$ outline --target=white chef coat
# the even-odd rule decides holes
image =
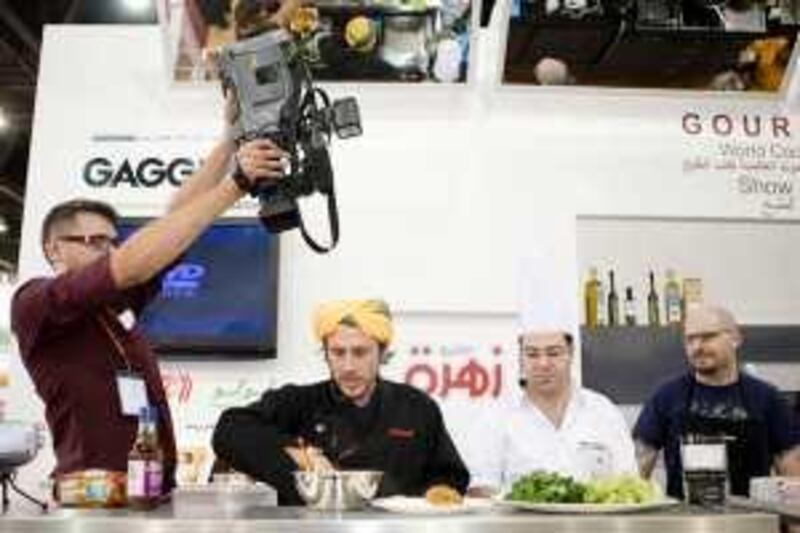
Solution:
[[[492,409],[474,429],[472,452],[467,459],[472,475],[471,486],[487,486],[508,490],[517,478],[536,470],[556,472],[581,480],[623,473],[636,474],[638,470],[630,431],[620,410],[605,395],[583,388],[575,388],[572,393],[560,427],[556,427],[525,395]]]

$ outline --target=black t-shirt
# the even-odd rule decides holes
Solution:
[[[708,419],[720,419],[738,421],[750,417],[755,423],[759,441],[766,442],[766,454],[751,467],[748,477],[767,475],[774,458],[800,443],[800,436],[794,424],[789,406],[781,397],[777,389],[770,384],[743,373],[737,383],[724,386],[710,386],[695,382],[691,403],[687,410],[692,379],[686,374],[662,385],[643,407],[633,431],[635,438],[658,450],[663,448],[667,473],[667,494],[682,499],[682,467],[680,457],[680,441],[681,433],[689,413]]]

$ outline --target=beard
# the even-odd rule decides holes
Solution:
[[[693,365],[694,370],[698,373],[704,375],[713,375],[717,373],[721,370],[721,367],[717,365],[710,366],[702,365]]]
[[[713,355],[703,354],[693,355],[690,359],[690,365],[692,369],[697,375],[709,378],[723,377],[736,370],[736,362],[730,362],[724,357]]]
[[[358,404],[367,402],[371,396],[377,381],[372,381],[362,378],[349,377],[335,379],[337,387],[343,396],[349,400]]]

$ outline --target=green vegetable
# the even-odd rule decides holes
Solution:
[[[588,503],[601,504],[626,503],[631,504],[652,502],[662,497],[657,485],[633,475],[623,475],[581,483],[570,477],[555,473],[537,471],[519,478],[512,486],[511,490],[506,496],[506,500],[537,503]]]
[[[544,472],[535,472],[524,476],[515,481],[510,492],[506,497],[509,500],[527,502],[572,503],[582,503],[586,489],[583,484],[576,482],[573,478],[556,473]]]
[[[655,484],[630,474],[592,481],[587,484],[584,497],[586,503],[647,503],[658,499],[661,495]]]

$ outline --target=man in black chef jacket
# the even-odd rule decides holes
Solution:
[[[378,300],[333,301],[318,308],[314,318],[314,332],[322,344],[331,379],[309,385],[287,385],[279,389],[267,391],[260,400],[244,407],[232,408],[223,412],[214,431],[213,444],[216,455],[235,469],[272,485],[277,491],[279,505],[298,505],[303,503],[295,488],[292,472],[301,468],[333,468],[345,470],[380,470],[384,472],[378,495],[422,495],[433,485],[448,485],[463,494],[469,482],[469,474],[447,431],[438,405],[423,392],[407,385],[379,379],[378,372],[393,334],[391,315],[385,302]]]

